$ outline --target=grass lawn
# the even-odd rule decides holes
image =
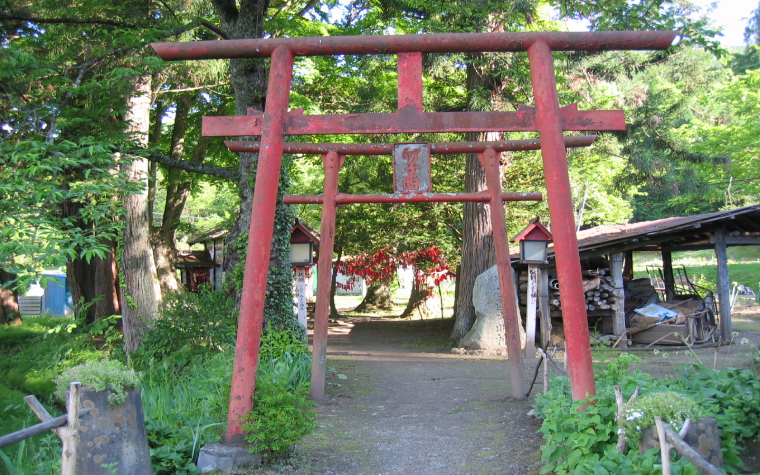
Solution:
[[[729,267],[729,275],[730,281],[750,287],[757,293],[760,288],[760,246],[748,246],[746,247],[734,247],[728,248]],[[684,266],[691,281],[696,284],[715,290],[717,286],[717,262],[713,251],[691,251],[685,252],[673,253],[673,267]],[[636,278],[647,277],[646,265],[661,267],[662,262],[659,254],[634,254],[634,274]]]

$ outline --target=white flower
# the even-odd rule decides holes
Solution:
[[[643,415],[641,412],[637,411],[632,411],[628,413],[626,418],[629,422],[630,421],[643,417]]]

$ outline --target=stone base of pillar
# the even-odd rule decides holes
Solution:
[[[236,445],[226,445],[217,442],[208,444],[201,448],[197,465],[200,473],[208,473],[217,470],[228,473],[240,468],[258,466],[262,463],[260,454],[251,454],[246,446]]]

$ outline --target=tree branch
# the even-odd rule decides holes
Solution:
[[[223,82],[221,83],[204,85],[193,87],[181,88],[164,90],[160,90],[155,93],[157,94],[172,93],[192,91],[202,89],[208,89],[216,87],[224,86],[225,85],[229,85],[229,82]]]
[[[161,164],[167,167],[181,169],[190,172],[214,176],[220,178],[236,183],[239,177],[239,175],[237,171],[218,166],[181,160],[175,160],[165,155],[153,152],[148,152],[146,158],[150,161]]]
[[[97,24],[115,26],[127,28],[141,28],[142,26],[135,24],[111,20],[92,18],[88,19],[72,18],[44,18],[30,17],[4,12],[0,12],[0,21],[5,20],[12,20],[28,22],[40,24]]]
[[[212,23],[205,20],[200,21],[200,25],[212,32],[218,36],[223,39],[230,39],[231,37],[223,30]]]
[[[309,11],[314,8],[317,3],[317,0],[309,0],[307,4],[297,13],[294,16],[294,18],[298,17],[302,17]]]

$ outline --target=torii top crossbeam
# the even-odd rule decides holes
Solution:
[[[214,40],[179,43],[153,43],[153,48],[162,59],[174,61],[179,60],[222,59],[270,57],[276,48],[285,47],[295,56],[313,56],[379,54],[394,54],[410,52],[433,53],[478,52],[526,52],[534,43],[543,42],[553,51],[655,50],[668,49],[676,36],[676,32],[660,31],[615,31],[609,32],[569,33],[555,32],[507,33],[465,33],[383,36],[345,36],[260,39]]]
[[[252,407],[275,209],[285,135],[316,134],[496,131],[539,131],[555,250],[558,278],[563,290],[561,297],[573,400],[583,399],[595,394],[585,303],[583,296],[572,201],[563,134],[564,130],[620,130],[625,128],[623,113],[618,111],[578,111],[572,106],[559,108],[552,51],[654,50],[668,48],[676,36],[676,32],[614,32],[568,33],[532,33],[443,34],[391,36],[355,36],[232,40],[152,44],[154,50],[165,60],[225,59],[271,57],[265,112],[250,111],[246,117],[208,118],[204,123],[204,135],[261,135],[261,140],[253,202],[244,280],[226,442],[241,441],[243,433],[239,421]],[[528,52],[536,107],[510,112],[424,112],[422,100],[422,53],[503,52]],[[397,54],[399,63],[398,112],[390,114],[354,114],[309,116],[300,111],[288,111],[294,56],[379,54]],[[498,153],[489,147],[480,155],[487,172],[491,213],[500,210],[500,223],[494,222],[494,242],[503,242],[498,248],[508,249],[498,172]],[[342,159],[335,150],[325,154],[326,179],[323,206],[323,227],[328,212],[334,213],[337,190],[337,173]],[[496,252],[506,327],[512,281],[508,252]],[[506,330],[513,394],[525,385],[519,353],[513,359],[515,331]],[[314,364],[324,366],[325,352],[315,356]]]

